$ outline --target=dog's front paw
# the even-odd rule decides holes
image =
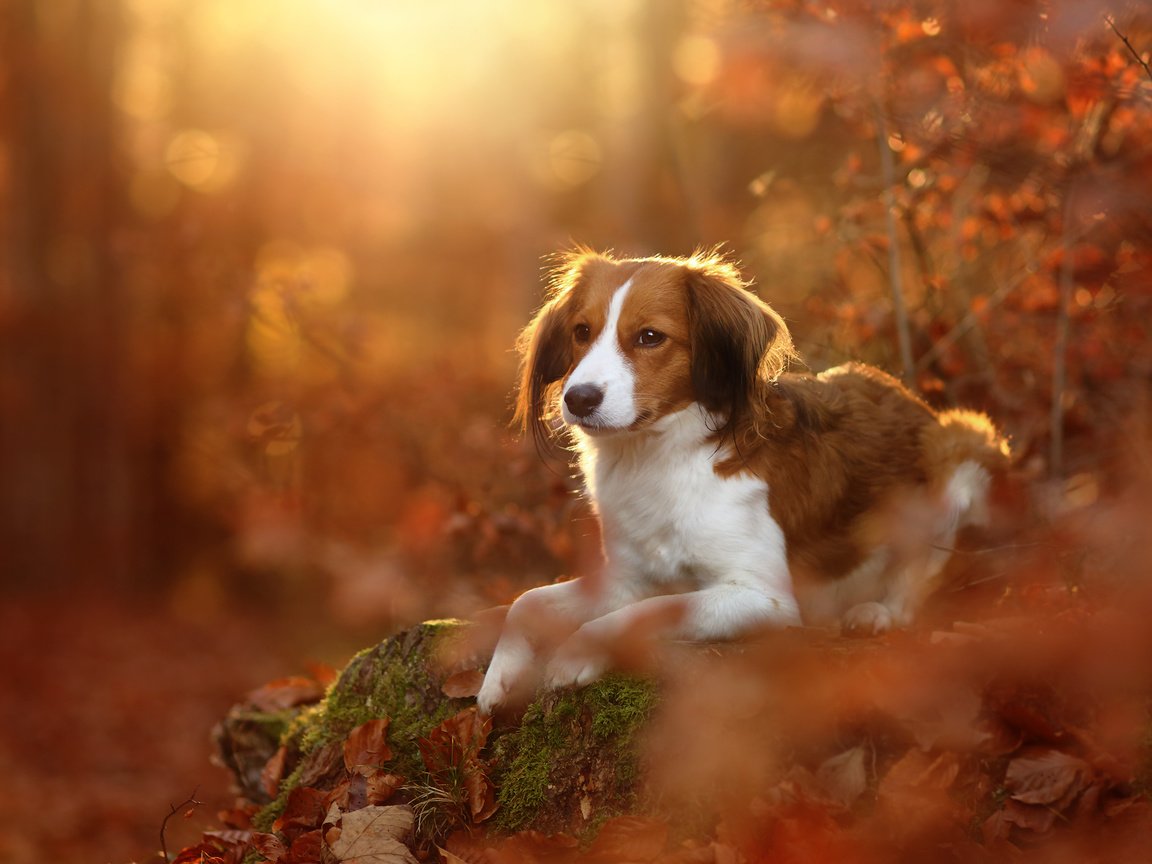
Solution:
[[[526,702],[535,686],[535,678],[532,673],[533,653],[527,645],[501,643],[497,648],[476,697],[478,710],[483,715],[490,716],[500,709]]]
[[[491,716],[501,706],[508,703],[511,690],[507,681],[501,676],[496,676],[490,672],[486,674],[476,698],[479,713],[486,716]]]
[[[544,678],[544,685],[550,689],[558,689],[571,686],[584,686],[602,677],[609,665],[609,658],[602,648],[592,639],[586,638],[578,633],[561,645],[548,664]]]
[[[884,605],[878,602],[863,602],[849,609],[843,616],[841,622],[841,629],[844,634],[856,636],[868,636],[877,635],[887,632],[893,628],[895,624],[891,611]]]

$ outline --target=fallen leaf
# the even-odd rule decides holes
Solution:
[[[271,833],[253,832],[249,841],[251,848],[273,864],[277,864],[287,855],[288,850],[281,838]]]
[[[474,706],[465,709],[442,723],[426,737],[419,740],[418,745],[423,762],[433,780],[440,788],[453,792],[462,784],[472,821],[481,822],[489,818],[497,809],[495,789],[487,775],[486,766],[479,756],[491,728],[491,718],[481,718]]]
[[[227,810],[217,812],[217,819],[225,826],[229,828],[244,829],[251,828],[252,817],[258,812],[259,806],[253,803],[242,804]]]
[[[442,847],[437,846],[437,851],[440,852],[442,864],[469,864],[469,862]],[[482,857],[479,861],[484,861]]]
[[[393,754],[387,742],[387,731],[390,720],[386,717],[368,721],[352,730],[343,744],[343,757],[345,766],[349,772],[358,772],[361,768],[372,769],[381,767],[393,758]]]
[[[817,785],[823,796],[846,808],[850,808],[867,788],[866,748],[862,745],[850,749],[828,759],[817,769],[815,777]]]
[[[318,701],[324,696],[325,688],[318,680],[302,676],[291,676],[272,681],[248,693],[244,699],[247,703],[261,711],[275,712]]]
[[[381,770],[377,770],[365,775],[367,785],[366,790],[367,803],[371,805],[379,805],[385,803],[397,789],[404,785],[405,777]]]
[[[326,793],[311,787],[299,786],[290,791],[283,814],[274,823],[273,828],[291,839],[304,831],[319,827],[324,818]]]
[[[287,750],[286,746],[281,746],[265,765],[260,774],[260,782],[262,790],[270,797],[276,797],[284,772]]]
[[[1043,805],[1063,809],[1087,786],[1086,778],[1089,773],[1089,766],[1079,758],[1055,749],[1043,748],[1029,748],[1009,762],[1005,778],[1005,785],[1012,799],[1021,803]]]
[[[484,674],[478,669],[457,672],[449,676],[443,683],[441,687],[443,694],[451,698],[467,698],[476,696],[483,682]]]
[[[300,785],[318,787],[324,785],[324,781],[332,778],[335,773],[342,769],[342,746],[340,742],[333,741],[310,753],[302,759],[299,768],[298,781]]]
[[[278,864],[315,864],[320,861],[323,847],[322,832],[319,828],[300,835],[294,840],[289,848],[288,853]]]
[[[1057,812],[1047,807],[1025,804],[1009,799],[1003,809],[1003,818],[1006,823],[1040,834],[1048,832],[1052,827],[1057,817]]]
[[[341,835],[328,847],[337,862],[344,864],[417,864],[417,859],[402,841],[412,830],[414,818],[412,809],[405,805],[391,806],[371,806],[344,814],[340,818]]]
[[[948,794],[959,774],[959,757],[954,753],[927,754],[914,747],[890,768],[879,784],[877,790],[877,811],[889,828],[900,836],[908,837],[930,833],[938,834],[951,833],[970,818],[963,806]]]

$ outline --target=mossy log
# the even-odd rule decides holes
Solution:
[[[237,705],[219,725],[216,735],[222,762],[232,773],[242,795],[263,806],[254,824],[267,831],[283,811],[293,788],[304,786],[327,791],[349,777],[340,753],[348,733],[370,720],[389,718],[387,737],[392,754],[387,770],[405,779],[391,803],[413,803],[417,810],[417,831],[426,831],[425,844],[461,822],[459,797],[452,788],[421,796],[438,785],[422,760],[420,742],[445,721],[474,705],[474,698],[445,695],[444,683],[462,668],[447,659],[469,628],[460,621],[422,623],[356,655],[317,704],[274,712],[261,711],[251,705]],[[641,804],[636,734],[651,712],[657,699],[654,684],[629,677],[613,676],[581,690],[545,694],[531,704],[518,722],[499,725],[489,733],[480,761],[494,789],[498,806],[486,824],[501,832],[528,830],[586,836],[607,818],[634,810]]]

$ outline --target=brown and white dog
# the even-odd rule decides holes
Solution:
[[[788,330],[779,315],[749,291],[734,266],[718,257],[620,259],[580,250],[566,257],[554,275],[548,300],[521,336],[523,362],[516,417],[540,440],[547,440],[557,411],[571,432],[588,494],[599,514],[606,557],[605,574],[531,589],[513,602],[477,700],[483,713],[529,693],[542,680],[550,687],[589,683],[605,671],[612,643],[655,621],[668,638],[701,641],[730,639],[765,626],[839,623],[847,629],[876,632],[908,624],[934,587],[959,527],[984,520],[991,477],[1006,464],[1008,446],[984,415],[967,411],[936,412],[883,371],[853,363],[814,376],[784,373],[794,354]]]

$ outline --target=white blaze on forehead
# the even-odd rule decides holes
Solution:
[[[577,385],[593,385],[603,392],[603,401],[589,417],[577,418],[571,415],[562,400],[562,409],[565,422],[592,427],[625,428],[636,420],[633,371],[619,344],[618,330],[621,313],[632,283],[631,277],[614,292],[609,302],[605,325],[585,356],[575,368],[565,383],[564,394]]]

